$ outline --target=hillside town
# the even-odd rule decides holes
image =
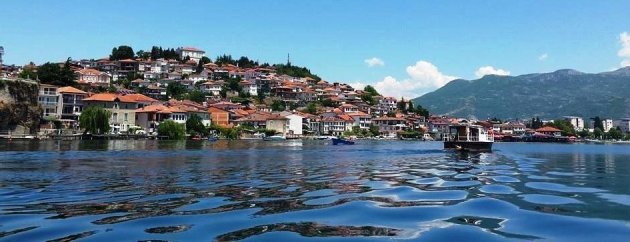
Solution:
[[[124,137],[174,138],[215,136],[233,139],[256,139],[274,135],[290,138],[302,138],[328,136],[345,136],[365,138],[441,140],[451,124],[466,122],[476,123],[493,131],[496,140],[513,141],[547,141],[568,142],[588,138],[600,139],[609,138],[622,140],[630,138],[630,118],[615,120],[597,117],[586,121],[580,117],[567,116],[554,120],[500,120],[496,119],[476,120],[430,115],[427,110],[407,100],[382,96],[371,85],[360,91],[345,83],[324,81],[305,68],[292,65],[288,55],[286,64],[270,65],[266,63],[261,64],[246,57],[236,60],[228,55],[218,56],[213,62],[202,49],[190,47],[169,48],[154,47],[149,51],[134,52],[128,45],[114,48],[109,58],[68,60],[64,63],[47,63],[39,66],[32,63],[23,66],[3,65],[0,74],[2,81],[1,89],[10,90],[9,83],[22,82],[36,84],[39,113],[36,128],[20,128],[20,121],[3,119],[1,135],[14,137],[25,136],[41,138],[54,137],[73,137],[88,134],[105,136],[109,138]],[[99,123],[94,117],[81,121],[89,109],[97,109],[106,112],[105,124],[97,128],[85,126]],[[185,135],[173,135],[171,131],[158,128],[165,123],[180,125]],[[3,95],[3,106],[11,103],[9,95]]]

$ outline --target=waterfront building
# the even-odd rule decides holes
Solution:
[[[319,134],[339,136],[343,134],[346,131],[351,129],[352,123],[347,121],[336,115],[332,116],[325,116],[321,117],[318,121],[319,125]],[[350,127],[350,129],[347,128]]]
[[[301,115],[295,113],[283,112],[282,115],[283,116],[288,119],[288,127],[287,134],[301,136],[303,133],[303,121],[304,117]]]
[[[398,133],[403,131],[407,129],[406,121],[405,119],[396,117],[381,117],[373,119],[372,118],[372,123],[378,127],[379,129],[379,133],[384,136],[389,137],[395,137],[399,134]]]
[[[536,133],[540,133],[546,135],[557,137],[561,136],[561,130],[550,126],[544,126],[546,127],[539,128],[535,130]]]
[[[135,111],[138,107],[138,102],[132,97],[127,97],[126,95],[122,95],[111,93],[98,93],[82,100],[85,104],[86,108],[92,106],[98,106],[103,108],[111,113],[110,119],[109,121],[112,133],[127,132],[129,128],[135,126]]]
[[[582,131],[584,128],[584,122],[582,118],[581,117],[571,116],[564,116],[563,119],[571,123],[576,131]]]
[[[156,134],[158,126],[162,122],[167,120],[171,120],[177,123],[185,124],[188,117],[186,111],[183,110],[177,107],[172,107],[166,106],[162,104],[154,104],[152,105],[146,106],[135,110],[137,119],[136,124],[147,132],[147,134]]]
[[[372,116],[363,112],[352,112],[346,114],[351,117],[353,120],[353,126],[359,126],[359,128],[364,129],[369,129],[372,123]]]
[[[78,123],[79,117],[83,109],[83,101],[87,96],[87,92],[78,89],[70,86],[62,87],[57,90],[61,97],[60,108],[60,118],[66,125],[74,128],[78,128]]]
[[[47,120],[58,119],[59,117],[59,109],[60,95],[58,92],[58,87],[53,85],[45,84],[40,84],[39,87],[38,98],[38,102],[42,108],[42,118]]]
[[[231,127],[230,120],[230,114],[229,112],[219,108],[214,107],[210,107],[208,110],[209,114],[210,112],[212,122],[217,125],[221,127]]]
[[[614,128],[614,123],[612,119],[602,119],[602,123],[604,128],[604,132],[607,132]]]
[[[279,134],[287,135],[289,128],[289,118],[283,117],[277,114],[272,114],[267,118],[266,123],[266,129],[275,131]]]

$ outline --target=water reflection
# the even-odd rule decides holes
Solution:
[[[378,240],[422,238],[440,235],[442,239],[451,238],[436,231],[473,232],[475,239],[568,239],[570,235],[535,228],[539,220],[552,221],[577,230],[602,225],[606,228],[594,233],[608,234],[611,240],[630,231],[627,226],[614,220],[630,221],[626,213],[630,198],[627,184],[630,164],[615,164],[615,160],[628,160],[629,153],[608,153],[604,154],[565,152],[545,152],[545,145],[529,150],[531,146],[499,145],[495,153],[443,152],[440,143],[392,142],[366,142],[353,146],[332,146],[326,142],[314,141],[267,142],[245,141],[121,141],[0,143],[4,150],[0,167],[0,238],[20,241],[92,239],[97,240],[201,240],[291,240],[286,231],[304,237],[369,237]],[[448,226],[435,225],[437,221]]]

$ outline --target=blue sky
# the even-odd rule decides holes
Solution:
[[[371,84],[390,95],[416,96],[435,89],[453,78],[475,79],[477,75],[492,73],[516,75],[535,72],[547,72],[563,68],[571,68],[586,72],[600,72],[621,67],[621,62],[630,58],[622,55],[621,33],[630,32],[628,13],[630,1],[621,0],[597,1],[576,0],[566,1],[503,1],[499,0],[485,1],[373,1],[369,0],[267,1],[263,0],[249,1],[80,1],[76,0],[50,1],[2,1],[2,15],[0,23],[0,44],[6,49],[5,64],[23,64],[33,61],[38,64],[48,61],[61,61],[68,57],[76,59],[106,57],[113,47],[124,44],[132,46],[134,50],[147,49],[156,44],[166,47],[194,46],[205,50],[212,59],[220,54],[227,53],[237,56],[245,55],[263,62],[284,63],[289,52],[293,64],[310,67],[313,72],[330,81],[340,81],[359,85]],[[371,66],[365,61],[376,57]]]

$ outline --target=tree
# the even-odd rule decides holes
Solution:
[[[202,103],[206,101],[206,93],[196,89],[187,94],[187,99],[198,103]]]
[[[76,84],[77,75],[70,67],[70,63],[71,59],[68,58],[61,69],[58,64],[48,62],[39,67],[37,72],[37,76],[41,83],[54,85],[61,86],[72,86]]]
[[[201,135],[207,135],[208,131],[206,127],[203,124],[202,120],[198,115],[194,114],[193,114],[189,116],[186,122],[186,130],[189,134],[194,135],[200,134]]]
[[[186,130],[183,124],[176,123],[175,121],[171,120],[167,120],[165,121],[160,123],[158,127],[158,135],[168,137],[168,139],[173,139],[177,140],[184,139]]]
[[[364,87],[364,91],[371,94],[373,96],[377,96],[381,95],[376,91],[376,89],[370,85],[368,85]]]
[[[569,121],[565,120],[554,120],[554,122],[548,125],[559,129],[562,131],[562,135],[565,136],[575,136],[575,130],[573,126]]]
[[[241,56],[237,62],[236,60],[237,65],[242,68],[252,68],[258,66],[258,62],[251,60],[247,57],[243,56],[242,57]]]
[[[324,99],[320,101],[321,105],[325,107],[337,107],[337,105],[330,99]]]
[[[418,105],[418,106],[414,108],[413,106],[413,102],[409,102],[410,106],[410,112],[412,112],[424,117],[427,117],[427,119],[430,115],[429,111],[426,109],[422,107],[424,106]]]
[[[145,52],[144,50],[140,50],[136,52],[136,56],[143,59],[147,60],[147,59],[151,58],[151,53],[149,52]]]
[[[240,84],[240,83],[242,79],[240,77],[236,77],[234,78],[229,78],[224,84],[227,89],[231,91],[240,92],[238,93],[242,92],[242,87]]]
[[[543,122],[538,118],[540,117],[534,117],[536,118],[532,118],[530,127],[533,129],[537,129],[543,127]]]
[[[364,93],[362,93],[360,97],[361,97],[362,101],[363,101],[370,105],[376,105],[376,100],[374,99],[372,94],[368,92]]]
[[[225,55],[217,56],[217,57],[214,63],[220,66],[222,66],[226,64],[236,65],[236,61],[233,59],[231,55],[229,55],[223,54]]]
[[[288,75],[294,77],[299,77],[301,78],[306,77],[310,77],[318,81],[322,79],[320,77],[316,75],[311,73],[310,70],[304,67],[300,67],[291,65],[279,64],[275,64],[274,67],[278,75]]]
[[[603,122],[602,121],[600,117],[598,116],[596,116],[593,120],[593,126],[594,124],[593,128],[601,128],[599,129],[604,130]]]
[[[110,56],[110,60],[112,60],[133,59],[135,56],[133,49],[130,46],[122,45],[118,47],[114,47]]]
[[[129,87],[131,84],[131,80],[127,78],[121,78],[123,79],[118,79],[116,83],[117,84],[123,86],[125,88],[129,88]]]
[[[406,114],[407,114],[407,110],[408,111],[406,106],[406,102],[405,102],[404,98],[401,98],[401,101],[397,102],[397,109],[402,112]]]
[[[63,67],[60,71],[60,82],[62,82],[64,87],[65,86],[73,86],[78,78],[77,74],[72,70],[70,66],[71,58],[67,58],[66,62],[65,62]]]
[[[196,68],[196,73],[200,73],[203,72],[204,68],[204,64],[210,63],[212,61],[209,58],[204,56],[205,57],[202,57],[198,63],[197,67]]]
[[[272,110],[275,111],[283,111],[287,108],[286,107],[283,101],[279,100],[274,100],[272,104],[271,105]]]
[[[590,135],[590,131],[589,133],[588,129],[584,129],[578,133],[578,136],[582,138],[585,138],[589,136]]]
[[[39,67],[38,70],[38,76],[37,76],[41,83],[46,84],[56,85],[60,85],[60,73],[61,71],[59,65],[54,63],[47,62]]]
[[[110,112],[106,110],[101,107],[94,106],[90,106],[82,111],[79,120],[80,127],[84,129],[84,133],[99,134],[103,134],[109,132],[110,128],[109,121],[111,114]]]
[[[25,79],[37,79],[37,73],[35,69],[34,67],[33,69],[33,65],[27,65],[29,66],[25,66],[23,70],[19,73],[19,77]]]
[[[371,125],[369,128],[369,131],[372,136],[379,136],[380,134],[379,127],[375,125]]]
[[[308,113],[312,114],[316,114],[317,112],[317,105],[314,103],[313,102],[309,103],[306,107],[306,110],[304,110]]]
[[[604,134],[603,130],[599,128],[595,128],[593,134],[593,136],[597,139],[602,139],[602,138]]]
[[[618,140],[622,139],[624,135],[623,134],[621,130],[617,127],[617,128],[610,129],[608,133],[608,137],[610,137],[612,139]]]
[[[167,96],[171,98],[174,98],[180,100],[182,99],[182,95],[187,91],[186,87],[181,84],[182,83],[176,82],[172,82],[170,83],[169,83],[166,89],[167,89]]]

